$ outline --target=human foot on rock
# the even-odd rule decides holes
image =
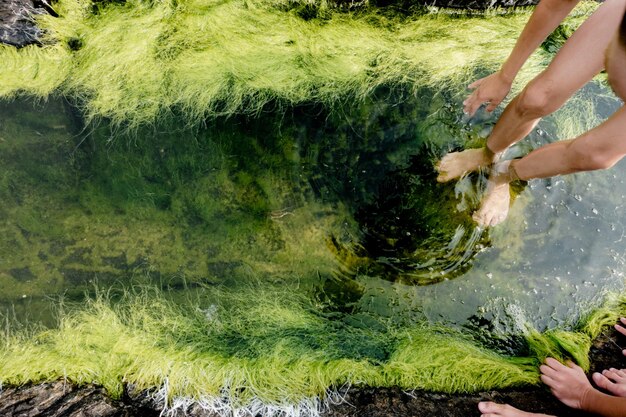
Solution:
[[[508,180],[500,176],[496,176],[489,179],[486,191],[479,209],[474,213],[472,217],[477,224],[483,227],[495,226],[505,220],[508,214],[510,201],[510,188]]]
[[[621,325],[620,325],[618,324],[615,325],[615,329],[620,333],[626,336],[626,328],[622,326],[623,325],[626,325],[626,318],[622,317],[620,319]],[[623,350],[623,354],[626,355],[626,350]]]
[[[481,417],[549,417],[544,414],[539,414],[526,412],[518,409],[507,404],[499,404],[492,402],[481,402],[477,405],[481,413]]]
[[[475,171],[482,167],[489,166],[493,161],[485,147],[477,149],[469,149],[459,152],[453,152],[446,155],[436,164],[435,169],[439,174],[437,178],[437,182],[446,182],[462,176],[466,173]]]
[[[610,368],[610,369],[602,371],[602,373],[595,373],[591,376],[597,386],[619,397],[626,397],[626,369],[620,369]]]

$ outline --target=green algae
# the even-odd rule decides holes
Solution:
[[[294,165],[292,140],[271,135],[264,141],[227,125],[204,131],[181,143],[178,130],[156,134],[145,133],[145,139],[130,137],[107,143],[109,128],[95,129],[88,137],[68,135],[68,130],[81,131],[55,110],[59,105],[46,107],[52,116],[36,119],[40,111],[14,102],[3,109],[8,118],[0,128],[1,136],[7,139],[0,141],[3,185],[0,189],[4,200],[0,213],[3,222],[0,228],[4,237],[0,243],[0,271],[3,301],[61,293],[76,296],[98,284],[108,286],[159,281],[166,287],[220,282],[230,276],[250,276],[270,280],[291,280],[329,274],[339,262],[327,246],[327,231],[344,221],[348,214],[311,198],[307,183],[292,182]],[[273,124],[262,123],[266,129],[273,129]]]
[[[12,237],[2,241],[2,281],[8,300],[60,292],[75,295],[95,287],[111,288],[79,305],[65,304],[50,329],[23,331],[11,323],[3,336],[0,371],[4,385],[62,378],[80,384],[102,384],[113,397],[122,395],[125,384],[166,393],[172,404],[181,396],[206,401],[227,395],[234,406],[245,406],[257,401],[285,406],[320,396],[346,385],[399,386],[403,388],[465,392],[538,383],[537,365],[546,355],[574,359],[584,366],[592,338],[621,311],[616,303],[587,319],[588,326],[516,335],[521,341],[516,351],[506,353],[452,327],[429,323],[419,313],[361,308],[378,288],[350,270],[343,274],[330,235],[344,249],[356,239],[352,208],[374,202],[378,193],[377,184],[396,168],[410,166],[409,156],[421,148],[412,120],[432,110],[421,105],[394,106],[374,100],[369,105],[355,106],[352,114],[325,114],[317,108],[298,109],[306,121],[299,125],[282,122],[277,129],[273,116],[259,119],[236,118],[214,122],[207,129],[181,133],[174,124],[110,140],[109,127],[94,128],[88,136],[67,136],[68,131],[82,132],[82,125],[72,126],[65,107],[47,113],[14,102],[3,111],[15,113],[2,124],[2,151],[4,234]],[[164,290],[122,290],[139,284]],[[313,174],[311,181],[299,179],[303,172]],[[376,173],[370,177],[359,174],[363,169]],[[362,139],[353,143],[349,130]],[[382,140],[387,152],[377,151]],[[360,180],[347,189],[349,179]]]
[[[4,384],[47,381],[61,378],[79,384],[94,383],[102,385],[116,398],[122,394],[124,384],[133,384],[144,390],[167,385],[169,399],[182,396],[196,399],[218,397],[226,391],[236,404],[243,406],[256,398],[268,403],[298,402],[305,397],[322,396],[330,389],[345,385],[398,386],[404,389],[423,389],[447,392],[466,392],[539,383],[537,366],[547,355],[574,359],[585,368],[591,341],[606,326],[614,323],[618,314],[625,312],[623,297],[592,314],[577,332],[560,330],[541,333],[532,330],[526,338],[530,355],[525,357],[510,357],[484,349],[458,331],[417,324],[405,330],[387,326],[384,331],[377,331],[371,326],[361,329],[325,319],[307,297],[299,296],[288,287],[273,288],[250,285],[246,287],[208,289],[192,303],[184,305],[172,303],[161,294],[150,290],[127,293],[114,303],[103,294],[80,307],[65,306],[57,329],[24,333],[5,333],[1,349],[0,373]],[[377,358],[360,345],[371,338],[387,353]]]
[[[61,0],[54,6],[60,17],[41,17],[40,22],[48,37],[43,48],[34,46],[21,49],[2,48],[2,72],[8,75],[1,81],[0,94],[4,98],[22,94],[45,98],[53,93],[70,97],[83,108],[88,120],[106,117],[116,125],[134,128],[143,124],[151,124],[173,111],[181,113],[189,125],[195,125],[206,118],[243,112],[257,114],[267,105],[281,106],[312,102],[329,105],[346,100],[361,100],[381,85],[432,86],[437,89],[464,86],[474,75],[475,68],[495,69],[506,57],[530,12],[490,12],[462,18],[463,14],[431,12],[404,16],[383,16],[373,9],[354,14],[329,11],[325,18],[306,20],[271,3],[238,1],[220,2],[194,1],[131,1],[103,6],[94,14],[89,0]],[[537,72],[548,59],[540,52],[530,60],[520,82]],[[585,3],[571,21],[578,22],[595,7]]]
[[[537,364],[548,355],[574,359],[584,367],[591,340],[623,310],[616,303],[582,321],[579,327],[521,334],[513,356],[469,334],[427,323],[419,312],[407,311],[413,300],[377,311],[375,277],[359,276],[361,241],[354,212],[376,202],[383,178],[410,165],[409,155],[417,153],[426,161],[467,142],[479,146],[484,123],[466,129],[450,108],[461,96],[459,87],[479,73],[495,68],[506,54],[528,14],[489,14],[467,18],[429,14],[405,17],[324,12],[324,17],[306,20],[295,10],[272,3],[140,2],[106,6],[93,13],[87,2],[59,1],[60,18],[43,21],[56,45],[7,52],[3,65],[11,65],[16,74],[3,79],[4,96],[64,94],[81,107],[90,122],[104,117],[105,123],[51,128],[68,122],[29,113],[27,134],[3,122],[0,185],[2,227],[0,280],[5,300],[67,292],[72,297],[96,286],[123,288],[139,284],[164,288],[166,295],[148,290],[122,295],[115,291],[64,310],[51,329],[4,333],[0,364],[1,382],[13,384],[62,378],[81,384],[94,382],[103,385],[114,396],[122,395],[124,383],[166,392],[168,397],[220,398],[226,394],[236,406],[260,399],[269,404],[293,404],[348,384],[464,392],[538,383]],[[555,131],[573,136],[598,120],[602,97],[590,102],[584,93],[554,117]],[[452,186],[442,186],[453,222],[417,217],[412,223],[450,236],[459,217],[453,210]],[[527,240],[494,232],[497,241],[512,242],[502,259],[516,260]],[[532,59],[520,82],[542,67],[553,51],[547,48]],[[258,114],[263,110],[274,111],[274,117],[244,118],[236,113]],[[275,121],[283,116],[307,119],[296,126]],[[488,335],[505,344],[512,335]],[[131,127],[132,134],[119,134],[118,126]],[[429,202],[416,187],[412,197]],[[407,96],[395,95],[394,89],[410,91]],[[306,103],[291,113],[288,105]]]

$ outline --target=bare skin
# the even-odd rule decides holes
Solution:
[[[498,72],[480,79],[467,86],[474,92],[464,101],[464,112],[471,117],[483,103],[487,103],[486,111],[491,112],[498,106],[510,91],[512,83],[520,69],[531,54],[560,23],[577,4],[579,0],[542,0],[535,8],[531,17],[525,26],[511,53]]]
[[[510,178],[508,174],[492,174],[488,182],[484,197],[482,201],[481,206],[472,216],[475,222],[484,227],[490,226],[494,226],[504,221],[508,214],[510,202]]]
[[[594,373],[592,376],[594,383],[599,387],[619,397],[626,397],[626,369],[620,369],[610,368],[609,370],[605,370],[601,373]],[[626,336],[626,328],[618,324],[614,326],[617,331]],[[626,318],[620,318],[620,322],[624,325],[626,325]],[[626,349],[621,352],[626,356]]]
[[[460,152],[454,152],[448,154],[438,162],[435,168],[439,174],[438,173],[437,182],[446,182],[454,179],[459,178],[469,172],[473,172],[479,168],[488,166],[492,164],[492,159],[486,151],[482,148],[478,149],[470,149]]]
[[[597,386],[612,393],[615,397],[601,393],[590,384],[582,369],[570,361],[565,365],[552,358],[548,358],[540,367],[541,379],[550,389],[557,399],[572,408],[581,409],[607,417],[626,416],[626,370],[611,368],[600,373],[594,373],[592,377]],[[549,417],[544,414],[526,412],[506,404],[499,404],[491,402],[482,402],[477,405],[483,417]],[[616,330],[626,336],[626,328],[620,325],[615,325]],[[626,318],[620,318],[620,322],[626,326]],[[622,353],[626,356],[626,349]]]
[[[550,417],[544,414],[531,413],[520,410],[507,404],[500,404],[492,402],[482,402],[477,405],[481,413],[481,417]]]
[[[605,66],[605,51],[610,45],[623,14],[625,0],[607,0],[570,38],[557,54],[548,68],[528,85],[521,94],[512,100],[504,111],[488,140],[487,145],[491,153],[499,154],[528,134],[542,117],[558,109],[573,93],[579,89]],[[508,213],[508,204],[504,204],[501,199],[508,200],[508,185],[502,182],[506,179],[492,176],[480,209],[472,216],[480,226],[492,226],[504,220]],[[435,168],[439,171],[438,181],[444,182],[460,177],[465,173],[490,165],[494,161],[486,161],[484,157],[487,153],[480,154],[474,149],[446,155]],[[478,89],[487,93],[479,93],[475,91],[465,103],[467,112],[473,112],[489,94],[496,90],[489,102],[497,103],[504,90],[501,75],[494,75],[478,81]],[[570,152],[569,156],[575,159],[556,164],[544,157],[542,163],[548,163],[541,166],[542,170],[552,172],[551,176],[598,168],[585,166],[579,158],[597,147],[594,143],[591,148],[579,153]],[[520,179],[542,178],[548,176],[534,170],[537,164],[524,158],[516,162],[515,167]],[[619,68],[615,65],[613,78],[618,84],[626,72],[626,67]],[[587,139],[579,141],[571,148],[572,152],[591,142]],[[624,154],[618,149],[614,149],[617,160]],[[535,34],[533,40],[544,33]],[[552,155],[558,148],[550,149]],[[536,10],[529,24],[536,15]]]

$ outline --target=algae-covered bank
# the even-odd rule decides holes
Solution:
[[[546,355],[572,359],[587,368],[592,341],[626,309],[622,293],[624,281],[623,165],[607,171],[521,184],[509,221],[488,231],[476,228],[470,217],[484,185],[483,175],[469,176],[455,184],[436,184],[432,163],[450,149],[482,144],[498,116],[483,113],[469,121],[460,114],[467,82],[494,69],[506,57],[530,11],[460,12],[420,7],[397,9],[306,2],[206,0],[97,2],[60,0],[53,4],[55,15],[36,17],[43,34],[39,45],[0,48],[0,305],[3,319],[0,353],[1,387],[63,380],[83,387],[94,383],[115,399],[140,391],[174,414],[199,408],[223,415],[319,415],[329,403],[341,403],[346,387],[369,387],[462,394],[539,384],[537,365]],[[593,81],[510,152],[520,154],[549,142],[579,133],[603,119],[620,105],[601,77]],[[530,60],[515,88],[543,68],[560,44],[595,6],[583,3]]]

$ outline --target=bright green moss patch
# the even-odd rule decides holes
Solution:
[[[237,0],[215,2],[195,0],[146,2],[138,0],[104,6],[94,15],[89,0],[60,0],[55,7],[61,17],[44,17],[40,21],[51,43],[42,48],[32,47],[17,51],[9,47],[0,49],[0,70],[7,75],[0,83],[0,97],[24,94],[45,97],[54,92],[72,97],[83,107],[88,119],[108,117],[116,124],[131,127],[153,122],[172,111],[180,111],[188,124],[193,125],[207,117],[239,113],[257,113],[269,103],[281,105],[315,102],[331,105],[338,100],[361,100],[380,85],[431,86],[440,89],[451,86],[462,89],[477,67],[493,70],[505,59],[529,14],[525,12],[487,12],[480,16],[468,17],[436,12],[409,16],[382,16],[373,10],[350,14],[329,11],[324,18],[307,20],[272,3]],[[539,54],[531,59],[521,81],[536,73],[546,60]],[[594,6],[582,5],[572,22],[579,22]]]
[[[5,333],[0,352],[0,372],[2,383],[9,384],[65,379],[79,384],[92,383],[103,385],[115,398],[122,393],[123,384],[135,384],[144,390],[166,386],[168,398],[191,397],[196,399],[218,397],[226,392],[231,400],[242,406],[255,399],[274,404],[295,403],[309,397],[322,396],[330,389],[344,385],[398,386],[404,389],[421,389],[449,392],[466,392],[539,383],[537,366],[546,355],[574,359],[586,368],[590,343],[602,326],[612,325],[617,314],[624,311],[624,298],[589,316],[579,332],[553,331],[542,334],[531,332],[527,339],[531,354],[526,357],[509,357],[486,350],[458,331],[417,324],[407,329],[388,327],[384,330],[351,326],[341,321],[329,321],[306,296],[297,295],[289,288],[264,288],[252,285],[245,287],[215,289],[205,288],[192,303],[183,306],[167,301],[163,294],[147,290],[124,294],[115,302],[102,295],[88,302],[86,307],[65,307],[60,315],[58,328],[30,333]],[[373,354],[377,349],[387,352],[377,359]],[[368,340],[378,345],[367,347]]]

